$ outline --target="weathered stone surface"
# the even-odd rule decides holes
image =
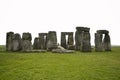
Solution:
[[[81,50],[82,40],[82,31],[76,31],[75,34],[75,49],[77,50]]]
[[[76,27],[75,38],[75,49],[78,50],[85,52],[90,52],[91,50],[90,36],[89,29],[90,31],[90,28],[84,27]]]
[[[61,32],[61,46],[65,48],[67,48],[66,39],[66,34],[63,32]]]
[[[100,51],[104,51],[103,50],[102,38],[102,34],[98,33],[95,33],[95,51],[102,52]]]
[[[27,32],[28,33],[23,33],[22,36],[22,40],[27,40],[31,41],[32,39],[31,33]]]
[[[23,33],[22,38],[22,51],[32,50],[32,43],[31,42],[32,38],[31,33]]]
[[[74,45],[73,32],[61,32],[61,46],[65,48],[66,49],[72,49],[70,50],[74,49]],[[68,35],[68,39],[66,41],[66,35]]]
[[[105,51],[111,51],[111,45],[110,36],[107,34],[106,33],[104,40],[103,40]]]
[[[99,52],[102,51],[111,51],[111,44],[110,40],[109,31],[105,30],[97,30],[97,33],[95,33],[95,51]],[[105,35],[104,37],[102,36]]]
[[[33,49],[40,49],[40,42],[39,38],[36,37],[34,40],[33,47]]]
[[[89,32],[90,28],[78,26],[77,25],[76,30],[82,32],[80,31]]]
[[[57,36],[55,31],[49,31],[47,37],[47,50],[52,51],[52,49],[56,49],[57,47]]]
[[[6,35],[6,51],[12,51],[13,49],[13,40],[14,32],[7,32]]]
[[[13,37],[13,41],[12,48],[13,46],[13,51],[20,51],[22,47],[22,42],[20,34],[16,33],[16,35],[15,33]]]
[[[88,32],[83,32],[82,35],[82,39],[83,37],[82,41],[81,45],[82,43],[81,49],[82,47],[81,51],[86,52],[91,52],[91,48],[90,37],[90,33]]]
[[[97,33],[104,34],[109,34],[109,31],[107,30],[97,30]]]
[[[47,33],[39,33],[40,46],[40,49],[47,49]]]
[[[74,48],[74,41],[73,36],[73,32],[70,32],[68,35],[68,48],[66,49],[73,50]]]
[[[26,50],[25,52],[31,53],[35,52],[39,53],[43,52],[42,53],[48,52],[45,50]]]
[[[76,51],[73,50],[68,50],[62,47],[63,46],[58,46],[57,48],[52,50],[53,53],[72,53]]]

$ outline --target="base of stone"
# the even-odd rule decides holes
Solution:
[[[74,53],[76,51],[72,50],[68,50],[64,49],[65,50],[61,49],[53,49],[52,52],[55,53]]]
[[[47,50],[25,50],[27,51],[22,51],[25,52],[47,52]]]

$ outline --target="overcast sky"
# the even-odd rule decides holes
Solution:
[[[6,44],[6,32],[13,31],[13,32],[22,34],[24,32],[28,32],[32,33],[33,39],[34,41],[34,37],[37,37],[40,32],[56,31],[58,36],[58,43],[60,40],[60,32],[66,31],[67,32],[75,32],[76,29],[74,28],[77,26],[81,26],[90,27],[91,39],[92,46],[94,43],[94,34],[96,31],[97,30],[101,29],[105,29],[110,31],[111,41],[112,45],[120,45],[120,4],[120,0],[0,0],[0,44]]]

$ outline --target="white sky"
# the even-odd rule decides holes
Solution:
[[[91,40],[92,46],[94,43],[94,34],[96,31],[97,30],[101,29],[105,29],[110,31],[111,41],[112,45],[120,45],[120,38],[119,33],[120,35],[120,28],[119,30],[120,24],[120,0],[0,0],[0,44],[6,44],[6,32],[13,31],[13,32],[22,34],[24,32],[28,32],[32,33],[33,39],[34,41],[34,37],[37,37],[39,32],[57,31],[58,43],[60,40],[60,32],[61,32],[65,31],[70,32],[70,31],[75,32],[76,29],[74,28],[77,26],[82,26],[89,27],[91,28],[90,33],[91,31]]]

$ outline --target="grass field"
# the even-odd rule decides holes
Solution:
[[[0,53],[0,80],[120,80],[120,47],[113,47],[112,50],[112,52],[95,52],[87,53],[77,52],[69,54],[61,54],[48,52],[44,53],[27,53],[9,52],[5,52],[3,48],[0,48],[2,50]]]

